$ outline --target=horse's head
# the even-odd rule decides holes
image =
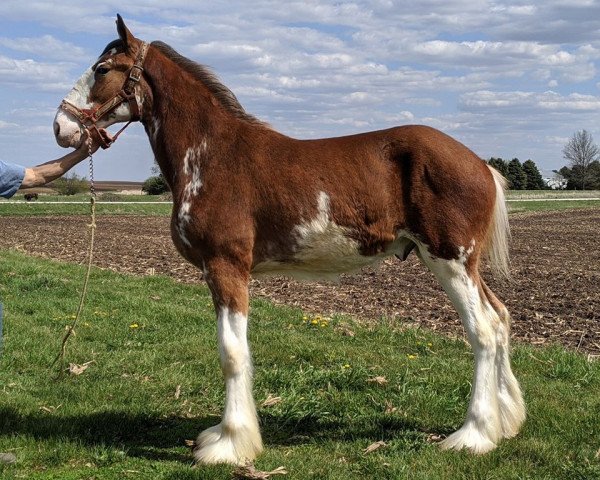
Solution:
[[[112,124],[140,119],[143,99],[143,92],[147,87],[142,78],[142,66],[147,48],[147,44],[135,38],[128,29],[119,14],[116,22],[119,39],[109,43],[98,59],[81,77],[60,105],[54,121],[54,132],[58,144],[63,147],[79,147],[85,137],[86,129],[106,140],[110,138],[104,129]]]

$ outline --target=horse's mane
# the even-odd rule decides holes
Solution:
[[[263,125],[267,125],[255,117],[246,112],[232,91],[220,82],[214,73],[207,67],[197,63],[181,55],[168,45],[160,41],[153,41],[151,45],[172,61],[199,81],[203,83],[225,109],[232,113],[236,117],[254,124]]]

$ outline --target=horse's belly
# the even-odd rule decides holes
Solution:
[[[252,271],[253,276],[276,275],[289,276],[301,280],[337,280],[340,274],[354,272],[361,268],[375,263],[392,254],[399,254],[403,249],[406,242],[410,242],[408,238],[399,237],[382,252],[372,255],[362,255],[359,243],[340,231],[330,232],[311,236],[310,241],[302,242],[295,251],[293,255],[285,259],[265,259],[255,265]]]
[[[348,227],[339,225],[331,219],[329,195],[320,191],[317,199],[318,213],[314,218],[295,226],[289,236],[290,250],[283,256],[273,252],[255,264],[252,272],[255,276],[271,274],[279,274],[307,280],[323,279],[336,280],[340,274],[352,272],[378,261],[394,253],[405,259],[404,249],[413,242],[402,232],[391,233],[377,235],[365,228],[356,236],[358,226],[354,230]],[[362,246],[355,238],[368,237],[368,245]],[[373,254],[364,254],[373,250]],[[376,249],[371,248],[375,245]]]
[[[265,260],[255,265],[252,271],[253,276],[274,275],[285,275],[301,280],[338,280],[339,274],[353,272],[382,258],[381,255],[371,256],[365,256],[360,254],[357,243],[353,241],[354,245],[342,243],[334,243],[327,245],[321,245],[298,250],[293,257],[283,260]]]

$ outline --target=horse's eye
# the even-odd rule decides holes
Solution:
[[[109,72],[109,69],[107,67],[103,66],[100,66],[95,69],[95,72],[97,75],[104,76]]]

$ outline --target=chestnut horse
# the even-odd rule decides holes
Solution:
[[[157,161],[173,194],[171,234],[179,253],[202,270],[213,297],[218,323],[218,346],[227,395],[221,422],[199,434],[193,456],[198,462],[239,464],[254,459],[263,447],[252,391],[252,364],[247,338],[249,302],[248,286],[251,275],[280,274],[307,279],[331,279],[392,255],[404,260],[412,250],[435,275],[457,310],[474,351],[475,366],[472,393],[464,425],[441,443],[442,447],[483,453],[493,449],[500,440],[517,434],[526,416],[520,387],[512,372],[509,359],[509,312],[484,282],[478,270],[484,253],[498,272],[508,272],[508,221],[504,198],[504,179],[461,143],[432,128],[412,125],[330,139],[300,140],[287,137],[245,112],[232,92],[205,67],[181,56],[163,42],[147,44],[132,36],[119,15],[117,22],[118,39],[110,43],[96,62],[77,83],[58,110],[54,126],[58,144],[76,148],[83,140],[86,127],[107,138],[105,126],[139,119],[144,126]]]

